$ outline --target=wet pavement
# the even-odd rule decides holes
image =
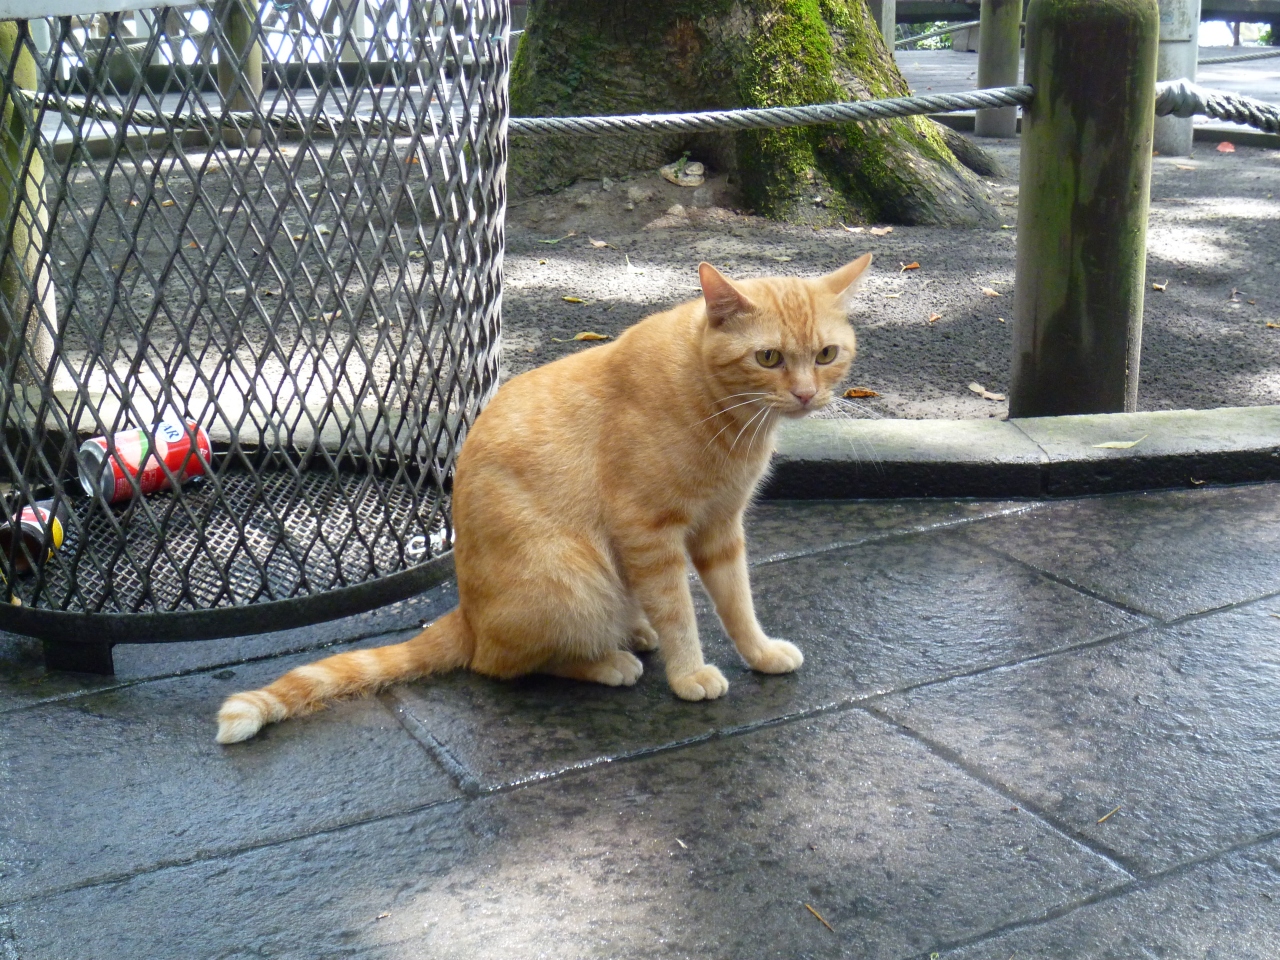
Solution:
[[[635,689],[609,689],[543,677],[501,684],[462,673],[413,684],[272,728],[249,743],[223,749],[212,741],[218,701],[328,651],[393,642],[452,605],[451,586],[349,621],[252,638],[116,648],[117,677],[46,676],[34,643],[0,636],[0,959],[118,958],[744,958],[1275,957],[1280,939],[1280,485],[1255,485],[1053,501],[764,502],[749,522],[756,602],[767,631],[798,643],[807,661],[794,676],[756,676],[743,668],[699,597],[705,651],[732,683],[725,699],[696,705],[673,698],[653,657]]]

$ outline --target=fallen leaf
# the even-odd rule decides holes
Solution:
[[[885,227],[875,227],[869,228],[868,232],[874,236],[881,237],[892,233],[894,228],[890,225]]]
[[[778,262],[790,262],[793,258],[789,256],[781,255],[779,256],[772,256],[772,260],[773,259]]]
[[[538,242],[545,244],[557,244],[576,235],[576,231],[571,231],[563,237],[555,239],[539,239]]]
[[[1165,281],[1160,283],[1154,282],[1152,284],[1152,289],[1158,291],[1162,292],[1166,290],[1169,281]]]
[[[410,251],[407,255],[409,259],[420,260],[425,259],[425,253],[419,250],[417,251]]]
[[[291,236],[294,241],[301,241],[305,239],[305,234],[300,233]]]
[[[189,248],[198,249],[198,244],[195,240],[186,245]]]
[[[320,194],[319,192],[316,192],[308,194],[309,199],[315,199],[319,198]]]
[[[833,933],[835,933],[834,929],[816,909],[806,902],[804,905],[827,929]]]
[[[881,396],[877,392],[866,388],[849,388],[844,392],[843,397],[849,399],[873,398]]]
[[[968,389],[985,399],[995,401],[1003,401],[1007,397],[1003,394],[990,392],[980,384],[972,382],[968,385]]]
[[[139,206],[139,201],[135,198],[131,198],[128,202],[128,206]]]
[[[633,267],[631,264],[631,258],[624,253],[621,258],[627,262],[627,273],[634,275],[643,273],[645,272],[638,267]]]
[[[578,304],[583,304],[588,302],[587,300],[573,296],[563,296],[562,300],[569,303]]]
[[[1252,299],[1246,301],[1247,304],[1252,305],[1256,305],[1256,300]]]
[[[894,293],[892,294],[882,295],[887,299],[893,299],[900,298],[901,294],[899,293]]]
[[[161,201],[160,207],[171,207],[176,205],[176,201],[172,199]]]
[[[677,844],[683,849],[688,849],[687,845],[684,841],[679,838],[675,838]]]
[[[538,265],[545,265],[549,262],[544,258],[545,259],[539,259],[538,263],[540,264]]]
[[[599,241],[592,238],[588,237],[591,246],[598,249],[603,248],[609,248],[613,246],[609,243],[604,241]]]
[[[1175,164],[1176,169],[1187,171],[1192,171],[1197,169],[1197,167],[1193,165],[1181,164]]]
[[[12,596],[10,601],[13,606],[17,607],[21,607],[23,603],[20,597],[16,595]]]
[[[1006,322],[1005,318],[1001,317],[997,318],[998,322],[1004,323]]]
[[[942,315],[937,313],[931,313],[927,321],[932,324],[938,320],[942,319]]]
[[[1194,486],[1200,486],[1205,484],[1209,481],[1203,480],[1198,480],[1194,478],[1189,477],[1189,482]]]
[[[375,917],[375,920],[379,920],[388,918],[392,915],[388,912],[382,912]]]
[[[421,162],[420,158],[415,155],[409,157],[408,164],[420,164]]]
[[[1149,435],[1144,435],[1136,440],[1128,441],[1110,441],[1092,445],[1094,448],[1109,449],[1129,449],[1135,446]]]
[[[588,331],[577,333],[572,339],[575,341],[605,341],[610,339],[611,336]]]
[[[919,262],[914,261],[908,264],[900,263],[900,272],[905,272],[911,270],[916,270],[921,268]]]
[[[1116,813],[1121,810],[1121,806],[1118,805],[1113,809],[1102,817],[1095,821],[1099,824],[1104,822],[1111,817]]]
[[[991,297],[1000,297],[1001,295],[999,292],[989,287],[984,287],[981,292],[986,296]]]
[[[1271,322],[1267,322],[1265,327],[1275,329],[1280,328],[1280,324],[1278,324]]]
[[[841,225],[845,231],[853,233],[859,233],[864,232],[864,228],[859,226],[857,227],[853,227],[842,224]]]
[[[1009,230],[1010,229],[1014,229],[1014,225],[1008,225],[1002,224],[1001,229]]]
[[[1218,144],[1216,148],[1218,152],[1227,153],[1235,153],[1235,145],[1228,141],[1223,141]]]

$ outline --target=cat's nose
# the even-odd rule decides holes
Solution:
[[[816,393],[816,389],[806,387],[802,388],[792,388],[790,392],[802,405],[807,405],[812,400]]]

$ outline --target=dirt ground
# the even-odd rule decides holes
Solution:
[[[1008,177],[986,178],[993,198],[1005,212],[1004,227],[972,229],[897,226],[884,237],[838,227],[819,229],[775,223],[735,210],[734,185],[714,175],[700,188],[675,187],[653,173],[613,182],[583,181],[558,194],[513,204],[508,216],[504,305],[504,377],[591,346],[569,339],[583,331],[614,335],[646,315],[698,295],[696,265],[704,258],[735,278],[824,273],[869,250],[877,257],[854,318],[861,350],[849,383],[879,392],[878,399],[846,403],[829,415],[919,418],[981,418],[1006,416],[1008,403],[984,399],[967,388],[973,381],[998,394],[1009,388],[1018,183],[1018,148],[1014,140],[983,142],[1009,172]],[[1240,146],[1228,154],[1199,142],[1192,158],[1154,157],[1139,409],[1149,410],[1280,404],[1280,198],[1280,150]],[[920,268],[903,272],[901,264],[920,263]]]

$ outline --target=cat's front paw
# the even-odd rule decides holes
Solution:
[[[670,686],[679,698],[691,701],[717,699],[728,690],[728,683],[719,669],[713,665],[705,665],[693,672],[680,677],[669,677]]]
[[[792,643],[782,640],[768,640],[748,658],[748,665],[757,672],[776,674],[792,672],[802,665],[804,660],[802,652]]]

